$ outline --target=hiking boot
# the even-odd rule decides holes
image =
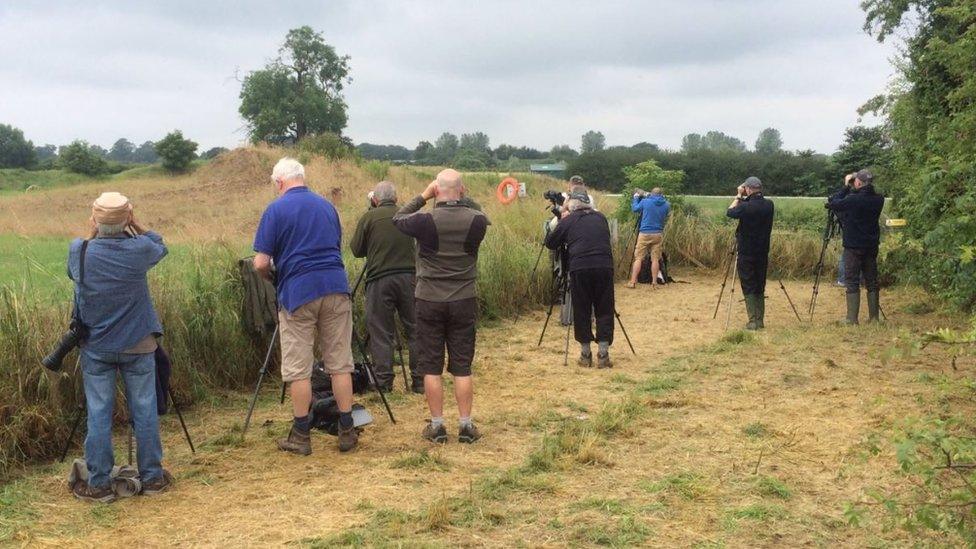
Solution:
[[[869,322],[880,322],[880,314],[879,291],[869,291],[867,294],[867,306],[869,314]]]
[[[764,322],[765,306],[765,295],[755,295],[756,301],[756,316],[755,320],[757,329],[761,330],[765,328]]]
[[[597,359],[597,369],[608,369],[614,367],[608,353],[605,354],[598,354]]]
[[[358,442],[359,432],[354,425],[347,429],[343,429],[340,425],[338,432],[338,446],[340,452],[348,452],[357,446]]]
[[[458,442],[469,444],[474,442],[481,438],[481,433],[473,423],[469,423],[460,427],[458,437]]]
[[[754,331],[758,329],[757,316],[758,307],[757,300],[757,296],[752,294],[746,294],[744,297],[745,304],[747,312],[748,321],[745,327],[746,330]]]
[[[102,503],[110,503],[116,501],[116,495],[110,486],[102,487],[93,487],[83,480],[77,480],[71,490],[73,494],[76,498],[84,501]]]
[[[858,319],[860,302],[860,293],[846,293],[847,315],[843,323],[846,325],[859,325]]]
[[[168,490],[172,485],[174,481],[172,475],[167,471],[163,469],[163,476],[159,478],[154,479],[142,484],[142,495],[150,496],[160,494]]]
[[[593,366],[592,354],[589,355],[581,353],[578,359],[578,364],[580,367],[589,368]]]
[[[306,456],[311,454],[310,436],[309,432],[302,433],[293,425],[287,438],[280,439],[276,442],[280,450]]]
[[[431,442],[442,444],[447,442],[448,436],[445,426],[442,424],[435,428],[432,423],[428,422],[422,433],[422,438]]]
[[[420,379],[414,378],[411,384],[411,391],[416,394],[425,394],[424,380],[421,377]]]

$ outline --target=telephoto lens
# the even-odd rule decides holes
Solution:
[[[83,334],[74,321],[68,330],[60,339],[55,349],[41,360],[42,365],[53,372],[59,372],[62,368],[65,357],[80,344],[83,339]]]

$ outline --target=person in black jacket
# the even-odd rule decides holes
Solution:
[[[614,297],[613,266],[610,231],[607,219],[603,214],[593,209],[585,187],[578,186],[570,193],[562,216],[555,228],[546,236],[545,245],[550,249],[555,250],[566,247],[573,314],[574,335],[581,348],[579,364],[585,367],[593,366],[591,344],[594,339],[591,323],[594,316],[596,320],[596,340],[598,344],[597,368],[611,368],[612,364],[609,356],[609,348],[613,341],[615,304]]]
[[[728,217],[739,220],[736,232],[737,254],[736,266],[745,300],[749,320],[746,326],[748,330],[764,329],[765,291],[771,233],[774,216],[774,204],[763,196],[761,181],[756,177],[749,177],[738,189],[738,193],[726,212]]]
[[[843,216],[842,232],[843,238],[847,309],[846,324],[857,325],[860,303],[860,284],[862,277],[867,290],[869,321],[878,321],[880,308],[877,259],[880,240],[879,219],[884,206],[884,197],[876,192],[873,185],[873,174],[867,170],[862,170],[854,174],[848,175],[845,179],[845,187],[828,199],[827,208]]]

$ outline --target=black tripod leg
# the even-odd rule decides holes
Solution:
[[[723,278],[723,280],[717,300],[716,306],[713,315],[713,320],[716,319],[722,301],[729,276],[734,262],[733,260],[737,251],[737,242],[732,247],[730,252],[729,261],[726,266],[725,272]]]
[[[192,453],[195,453],[195,449],[182,414],[180,409],[177,403],[171,387],[169,387],[168,392],[173,408],[177,415],[180,424]]]
[[[386,398],[385,394],[379,383],[375,383],[376,390],[379,395],[384,406],[392,423],[396,424],[395,418]],[[367,370],[370,377],[375,381],[377,380],[371,364],[367,360],[363,363]]]
[[[727,308],[727,319],[726,323],[725,330],[728,330],[730,324],[732,307],[734,303],[735,286],[737,275],[737,268],[733,268],[732,275],[732,283],[731,287],[729,300]],[[737,253],[736,256],[733,260],[733,264],[737,262]]]
[[[84,414],[85,409],[83,405],[79,404],[75,419],[74,421],[69,435],[65,442],[59,461],[64,463],[72,441],[76,433]]]
[[[266,374],[271,359],[275,344],[278,338],[278,328],[274,332],[263,364],[260,373],[251,402],[248,409],[241,435],[242,440],[247,432],[260,390],[264,378]]]
[[[286,391],[288,386],[288,382],[283,381],[282,384],[280,396],[280,404],[284,404],[285,400]]]
[[[631,351],[632,351],[632,354],[636,355],[636,351],[622,322],[621,317],[618,311],[614,308],[614,314]]]
[[[571,326],[567,326],[566,331],[565,345],[564,358],[564,366],[568,366],[568,354],[570,335],[570,330]]]
[[[547,327],[553,312],[555,304],[555,297],[554,295],[551,301],[549,307],[544,324],[543,328],[538,341],[537,346],[541,346]]]
[[[785,294],[788,301],[799,322],[803,322],[798,311],[787,290],[781,279],[778,279],[779,286]]]

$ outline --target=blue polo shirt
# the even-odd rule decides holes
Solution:
[[[303,305],[329,294],[349,293],[348,281],[341,255],[341,227],[338,214],[333,205],[303,186],[290,189],[269,205],[262,216],[255,237],[253,250],[272,256],[277,272],[277,293],[280,306],[291,313]]]
[[[662,233],[668,216],[670,211],[670,203],[661,195],[650,195],[643,197],[634,197],[632,201],[632,211],[640,214],[640,219],[639,232],[642,234],[653,234]]]

